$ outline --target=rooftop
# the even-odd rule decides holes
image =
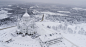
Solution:
[[[26,11],[24,15],[22,16],[25,17],[30,17],[30,16],[27,12],[27,8]]]

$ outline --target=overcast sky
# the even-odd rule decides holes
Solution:
[[[64,4],[77,5],[84,5],[82,6],[86,5],[86,0],[0,0],[3,1],[19,1],[32,2],[36,2],[49,3],[55,3],[60,4]]]

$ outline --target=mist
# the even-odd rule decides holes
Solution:
[[[12,1],[21,2],[34,2],[45,3],[49,3],[56,4],[60,4],[71,5],[84,6],[85,6],[86,2],[86,0],[0,0],[1,1],[9,1],[14,2]]]

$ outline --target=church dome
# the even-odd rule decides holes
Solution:
[[[27,9],[25,13],[23,16],[24,17],[29,17],[31,16],[27,13]]]
[[[30,17],[30,16],[27,12],[22,16],[25,17]]]

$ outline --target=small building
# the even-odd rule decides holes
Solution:
[[[47,46],[52,45],[56,43],[62,42],[62,36],[61,36],[59,32],[59,34],[57,33],[53,33],[51,34],[50,34],[39,36],[40,43],[42,47],[49,47]]]

